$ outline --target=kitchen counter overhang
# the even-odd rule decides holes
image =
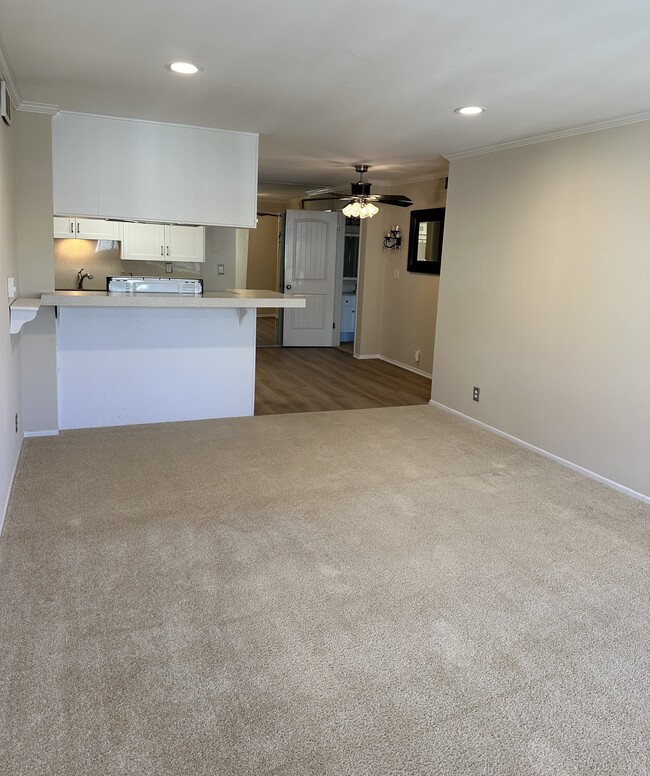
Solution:
[[[211,292],[200,295],[155,293],[120,293],[101,291],[55,291],[41,295],[41,305],[63,307],[108,307],[197,308],[247,309],[262,308],[304,308],[307,300],[303,297],[292,296],[266,290],[233,289],[220,292]]]

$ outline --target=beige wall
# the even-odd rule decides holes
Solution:
[[[354,355],[364,357],[377,357],[381,350],[381,331],[385,276],[384,263],[388,260],[382,255],[377,256],[377,247],[388,224],[388,218],[380,207],[380,211],[374,218],[361,220],[356,313],[356,325],[354,345]]]
[[[20,291],[18,272],[18,245],[16,225],[16,157],[17,129],[15,124],[9,127],[0,120],[0,524],[4,518],[11,483],[22,441],[22,422],[16,434],[15,427],[15,412],[22,420],[21,389],[21,358],[20,335],[9,335],[9,300],[7,294],[7,278],[13,277]]]
[[[251,289],[279,291],[280,269],[279,239],[281,224],[281,218],[274,216],[261,216],[258,220],[257,228],[249,230],[248,257],[246,287]],[[277,314],[278,310],[274,308],[260,308],[257,314],[260,316]]]
[[[363,221],[362,230],[366,237],[362,244],[362,257],[360,275],[360,315],[355,352],[364,355],[377,354],[406,366],[431,374],[432,369],[439,280],[438,276],[406,272],[410,217],[412,210],[445,206],[446,194],[444,187],[445,172],[432,179],[408,184],[397,184],[390,189],[381,189],[386,193],[400,193],[409,196],[413,202],[413,208],[380,207],[380,212],[370,220]],[[402,247],[399,251],[383,250],[383,237],[388,228],[399,224],[403,237]],[[418,364],[413,357],[417,346],[421,351],[421,359]],[[399,270],[399,278],[394,278],[395,270]]]
[[[14,116],[17,133],[17,222],[21,294],[37,298],[42,292],[54,289],[54,274],[52,224],[52,169],[51,146],[51,115],[19,112]],[[27,434],[57,431],[57,408],[55,318],[53,308],[43,308],[34,320],[24,326],[21,332],[24,430]]]
[[[383,356],[431,375],[432,370],[439,283],[439,276],[407,272],[407,264],[410,216],[412,210],[446,206],[446,192],[443,185],[446,172],[436,179],[393,187],[395,193],[403,193],[412,199],[413,207],[408,209],[392,208],[383,208],[388,219],[387,228],[392,225],[399,225],[403,234],[403,245],[400,251],[382,251],[385,256],[384,269],[385,274],[380,351]],[[421,359],[418,364],[413,355],[417,346],[421,351]],[[394,269],[399,269],[399,279],[394,278]]]
[[[650,123],[646,122],[454,161],[450,169],[432,399],[640,493],[650,496]],[[481,402],[471,399],[473,385],[481,387]]]
[[[278,277],[278,240],[280,224],[280,218],[272,216],[264,216],[259,218],[257,228],[249,230],[247,281],[247,288],[256,289],[272,290],[277,291]]]

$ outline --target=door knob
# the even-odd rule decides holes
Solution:
[[[287,290],[290,290],[292,288],[291,284],[287,284],[286,287]]]

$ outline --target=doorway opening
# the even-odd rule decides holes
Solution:
[[[258,212],[257,228],[249,231],[246,289],[267,289],[282,292],[282,224],[283,218],[282,213]],[[257,310],[256,331],[256,344],[258,348],[277,347],[282,346],[282,321],[281,310],[277,308],[261,308]]]
[[[360,218],[350,218],[345,219],[345,226],[341,286],[341,308],[339,322],[339,330],[340,338],[338,348],[349,355],[354,355],[354,345],[356,326],[356,319],[360,241]]]

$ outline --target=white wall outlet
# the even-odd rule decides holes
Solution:
[[[14,299],[16,296],[16,290],[15,281],[14,277],[9,277],[7,280],[7,293],[9,299]]]
[[[400,273],[399,268],[394,268],[393,271],[393,278],[395,279],[399,279],[399,277]]]
[[[220,275],[224,275],[225,273],[225,265],[223,264],[218,264],[217,267],[217,274]]]
[[[416,363],[419,363],[421,358],[421,351],[420,346],[415,347],[414,355],[414,359]]]

